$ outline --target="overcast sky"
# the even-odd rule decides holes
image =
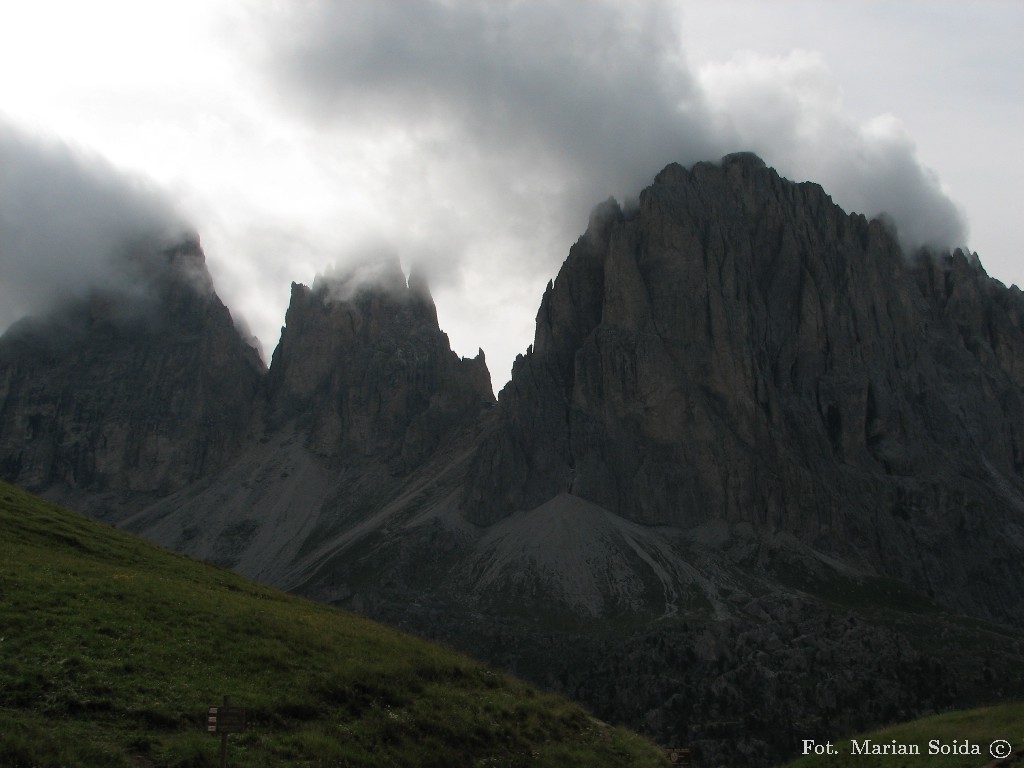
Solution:
[[[0,2],[0,326],[106,277],[117,239],[197,230],[221,298],[258,335],[268,358],[277,341],[292,281],[311,283],[316,273],[357,259],[392,254],[428,270],[442,326],[463,356],[485,348],[496,391],[507,380],[512,359],[530,343],[540,294],[586,225],[589,208],[607,197],[633,197],[669,161],[687,164],[751,148],[788,178],[819,181],[847,210],[893,215],[906,245],[966,246],[977,251],[991,274],[1007,283],[1024,283],[1016,232],[1024,154],[1024,2],[596,2],[543,0],[502,4],[448,0],[309,0],[305,2],[186,0],[165,3],[125,0]]]

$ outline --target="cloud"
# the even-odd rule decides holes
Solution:
[[[463,355],[484,347],[498,387],[506,379],[513,358],[530,343],[539,296],[589,219],[590,206],[613,195],[626,203],[669,162],[688,164],[751,148],[790,179],[819,181],[848,210],[891,213],[906,243],[963,244],[963,220],[896,117],[854,118],[847,113],[837,78],[819,54],[798,51],[775,57],[746,53],[698,67],[687,58],[683,3],[537,0],[496,3],[444,0],[366,1],[305,0],[301,3],[223,4],[216,31],[197,29],[189,42],[228,47],[194,51],[173,66],[139,73],[120,97],[113,67],[45,99],[77,117],[117,109],[87,135],[120,163],[156,174],[198,225],[219,293],[271,350],[284,317],[289,284],[373,253],[398,252],[406,270],[413,264],[427,273],[442,326]],[[107,253],[139,230],[160,228],[176,216],[159,193],[84,152],[0,128],[0,323],[105,277]],[[96,30],[100,44],[117,51],[120,38],[107,24]],[[64,51],[42,47],[38,55],[65,66]],[[710,50],[736,38],[724,31]],[[751,45],[767,44],[763,35],[745,37]],[[139,90],[156,79],[160,93]]]
[[[783,56],[765,56],[743,51],[726,61],[705,66],[697,73],[707,104],[723,130],[735,134],[735,140],[758,153],[783,174],[798,180],[811,180],[821,184],[844,209],[874,217],[884,213],[896,223],[904,250],[910,252],[924,246],[942,249],[967,245],[967,227],[964,215],[943,190],[937,176],[919,160],[914,142],[897,117],[886,113],[858,125],[844,110],[842,95],[834,76],[821,54],[798,50]]]
[[[611,195],[622,199],[635,195],[669,162],[691,163],[751,148],[786,177],[820,182],[843,207],[870,215],[886,212],[896,221],[905,247],[962,245],[966,234],[963,217],[916,154],[915,146],[897,120],[885,116],[860,124],[844,111],[841,89],[820,54],[798,51],[772,58],[749,53],[697,69],[688,64],[682,42],[683,21],[678,3],[558,2],[481,3],[455,0],[413,0],[399,4],[360,0],[264,6],[256,17],[250,54],[257,61],[272,101],[319,136],[324,154],[372,157],[376,179],[363,181],[362,193],[377,216],[375,234],[391,242],[405,261],[428,262],[442,320],[457,346],[474,350],[479,342],[498,365],[495,382],[503,381],[502,365],[528,344],[533,324],[508,316],[505,302],[523,302],[522,315],[531,318],[541,290],[586,224],[589,207]],[[491,314],[501,317],[493,326],[478,320]]]
[[[316,126],[318,151],[339,167],[374,165],[374,177],[360,179],[360,193],[375,214],[371,230],[359,234],[391,243],[407,268],[412,262],[428,273],[443,325],[455,347],[473,354],[481,345],[496,365],[495,380],[500,386],[516,353],[523,352],[532,335],[532,319],[545,284],[582,230],[593,204],[610,196],[634,196],[671,160],[690,163],[720,154],[697,84],[679,60],[675,12],[667,4],[449,3],[428,0],[398,4],[365,1],[283,4],[256,16],[251,54],[260,64],[271,100],[308,127]],[[339,220],[339,228],[367,229],[365,215]]]
[[[545,252],[557,237],[563,256],[593,203],[610,195],[636,194],[670,160],[694,162],[717,152],[695,81],[675,59],[678,45],[673,14],[665,4],[566,3],[546,1],[523,3],[455,3],[427,0],[398,4],[353,0],[345,3],[317,2],[279,6],[262,19],[259,54],[278,102],[322,127],[325,141],[347,150],[357,143],[378,160],[384,184],[371,182],[365,193],[376,198],[376,208],[394,214],[381,222],[382,235],[397,240],[404,257],[432,263],[438,278],[459,281],[462,261],[487,250],[491,262],[509,274],[549,271],[553,257]]]
[[[131,278],[121,257],[139,249],[168,244],[188,230],[165,198],[141,180],[124,175],[103,160],[59,142],[27,135],[0,121],[0,274],[0,329],[24,315],[44,311],[69,297],[85,295],[90,289],[121,287]]]
[[[317,1],[280,7],[265,23],[285,33],[271,34],[267,66],[281,99],[308,116],[337,130],[374,130],[404,141],[413,175],[450,182],[439,198],[449,210],[457,210],[456,192],[469,197],[494,196],[514,225],[527,230],[539,203],[576,216],[606,196],[635,194],[668,162],[690,163],[752,148],[784,174],[820,182],[846,207],[872,216],[884,212],[896,220],[908,247],[963,245],[966,229],[962,215],[948,199],[935,176],[917,159],[915,145],[895,118],[885,115],[858,126],[844,111],[840,89],[821,55],[800,50],[774,57],[745,52],[692,73],[684,58],[678,6],[667,2],[578,4],[551,0],[501,4],[432,0],[416,0],[398,5],[359,0],[340,3]]]
[[[354,0],[344,3],[318,2],[288,7],[287,32],[272,50],[275,70],[281,74],[284,94],[300,103],[310,114],[417,135],[440,152],[442,143],[466,155],[485,153],[486,158],[531,159],[531,166],[553,162],[550,172],[569,172],[635,187],[662,167],[664,156],[687,155],[680,160],[698,160],[712,150],[693,77],[675,59],[678,46],[675,16],[667,4],[570,3],[547,0],[527,3],[454,3],[429,0],[399,4]]]

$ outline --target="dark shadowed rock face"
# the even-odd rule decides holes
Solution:
[[[244,343],[213,289],[198,242],[187,242],[136,261],[132,278],[122,291],[94,293],[45,317],[26,319],[11,327],[0,341],[0,469],[5,479],[71,502],[100,516],[116,515],[117,498],[128,496],[141,498],[164,495],[223,467],[244,441],[264,367],[256,351]]]
[[[512,380],[501,393],[502,430],[483,445],[465,503],[467,517],[484,525],[569,492],[633,522],[687,529],[718,521],[792,534],[825,553],[907,581],[952,606],[1019,622],[1024,617],[1022,571],[1024,405],[1022,296],[986,276],[975,257],[920,255],[909,261],[882,223],[846,214],[816,184],[788,182],[750,154],[685,169],[671,164],[641,196],[638,212],[626,216],[612,203],[600,207],[542,300],[533,347],[514,366]]]
[[[396,261],[366,283],[353,277],[319,278],[312,288],[293,283],[290,304],[268,378],[268,423],[271,429],[294,420],[308,437],[308,446],[317,454],[351,465],[369,458],[393,463],[396,468],[408,468],[422,461],[452,429],[476,419],[482,407],[495,402],[482,349],[475,359],[462,359],[451,351],[447,335],[439,329],[435,307],[425,282],[414,274],[407,283]]]
[[[0,474],[93,513],[135,509],[118,524],[168,546],[234,568],[241,573],[435,637],[583,701],[603,717],[632,724],[670,745],[691,744],[700,764],[770,765],[791,756],[802,738],[824,739],[950,706],[1021,695],[1024,615],[1024,297],[987,277],[975,255],[903,255],[886,226],[839,210],[818,185],[789,183],[750,154],[692,167],[668,166],[627,214],[613,201],[600,205],[541,302],[534,344],[517,362],[495,408],[484,358],[459,359],[451,350],[424,282],[391,264],[293,287],[285,326],[268,374],[238,335],[212,288],[195,244],[140,264],[127,295],[94,297],[43,320],[22,322],[0,339]]]

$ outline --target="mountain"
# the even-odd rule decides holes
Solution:
[[[249,730],[229,737],[229,765],[449,766],[494,763],[505,765],[661,766],[665,761],[660,749],[634,735],[595,721],[581,709],[451,652],[355,616],[247,582],[224,570],[187,559],[43,501],[0,482],[0,557],[4,600],[0,604],[4,664],[0,665],[0,761],[1,765],[152,766],[214,765],[220,742],[206,733],[206,709],[230,693],[233,705],[247,708]]]
[[[188,554],[230,566],[246,576],[293,590],[324,560],[359,539],[366,530],[382,530],[398,508],[407,513],[426,477],[432,489],[459,479],[445,463],[452,451],[470,451],[481,414],[495,405],[483,352],[474,359],[458,358],[438,325],[435,308],[424,280],[413,274],[407,282],[396,261],[372,270],[320,279],[311,288],[294,284],[284,327],[250,427],[257,435],[224,470],[176,492],[128,517],[121,525]]]
[[[138,248],[124,266],[126,279],[68,302],[47,316],[24,319],[11,327],[0,340],[0,458],[4,479],[74,505],[102,519],[116,520],[126,503],[158,498],[223,468],[244,443],[264,369],[257,352],[243,340],[213,288],[198,240],[186,240],[170,248]]]
[[[633,523],[694,531],[707,526],[748,527],[762,534],[786,535],[859,569],[899,579],[951,608],[1017,624],[1024,618],[1021,523],[1024,518],[1024,330],[1024,302],[1018,289],[1008,291],[986,276],[975,257],[920,254],[907,259],[883,224],[844,214],[817,185],[785,182],[754,156],[738,155],[691,170],[669,165],[641,195],[638,211],[626,216],[612,203],[601,208],[542,300],[533,347],[514,365],[512,381],[500,396],[504,416],[499,433],[481,448],[466,508],[472,520],[487,525],[569,493]]]
[[[1024,457],[1024,297],[987,276],[973,253],[902,253],[890,225],[841,211],[818,185],[784,180],[752,154],[686,168],[670,164],[626,211],[612,200],[600,205],[541,300],[535,339],[495,403],[484,358],[461,359],[450,350],[424,280],[387,263],[294,286],[285,325],[268,373],[258,370],[236,402],[238,428],[216,459],[158,489],[137,489],[131,470],[108,482],[103,493],[65,476],[33,479],[34,487],[57,498],[71,487],[94,509],[117,493],[120,526],[269,584],[361,612],[450,644],[583,702],[602,718],[632,724],[667,745],[689,745],[701,764],[769,765],[793,754],[800,741],[1024,693]],[[4,394],[0,467],[21,483],[13,456],[26,452],[22,401]],[[29,354],[11,331],[0,340],[0,381],[19,380]],[[65,381],[89,380],[102,361],[68,354],[53,361]],[[58,421],[60,445],[96,433]],[[57,410],[62,396],[37,383],[39,404]],[[93,393],[95,424],[111,406]],[[129,349],[108,333],[110,349]]]
[[[293,283],[286,323],[267,378],[269,420],[274,427],[296,419],[307,438],[307,443],[319,456],[340,457],[345,464],[371,457],[405,471],[425,460],[449,429],[475,419],[481,407],[495,402],[482,349],[476,359],[460,359],[451,351],[447,337],[439,328],[436,311],[425,280],[414,273],[407,282],[396,260],[383,264],[373,276],[354,274],[318,280],[311,289]]]

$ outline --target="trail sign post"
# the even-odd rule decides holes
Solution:
[[[221,734],[220,768],[226,768],[227,746],[228,734],[246,731],[247,725],[247,714],[245,708],[231,706],[231,697],[224,696],[223,706],[212,706],[208,708],[207,723],[207,731],[212,734]]]
[[[234,733],[246,731],[246,709],[239,707],[214,706],[209,708],[207,722],[207,730],[212,733]]]

